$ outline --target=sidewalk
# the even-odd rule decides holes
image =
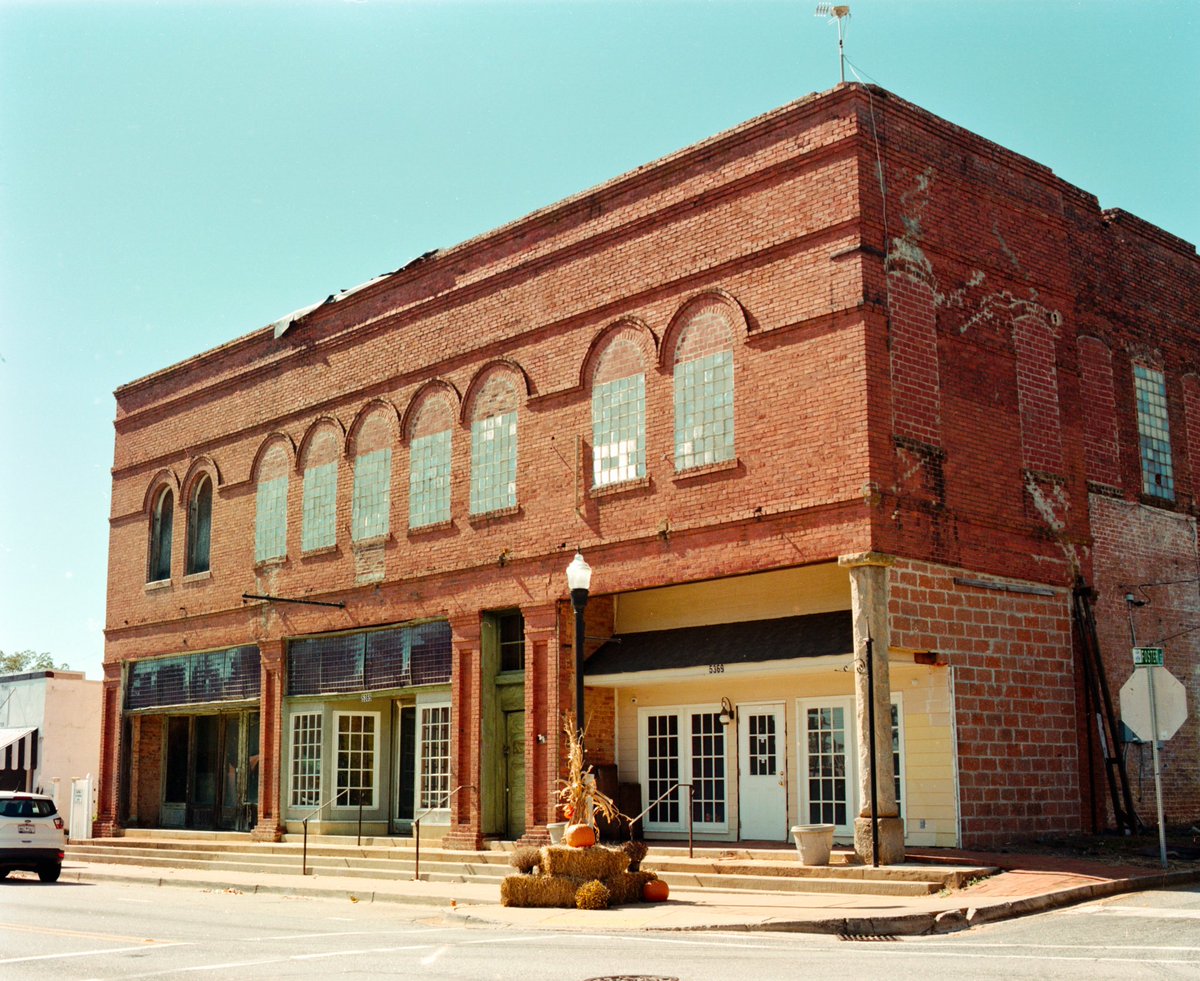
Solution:
[[[1200,873],[1191,862],[1186,870],[1163,872],[1131,867],[1116,867],[1043,857],[956,852],[935,857],[941,863],[960,858],[963,865],[993,865],[1006,870],[974,885],[934,896],[900,897],[863,895],[745,892],[676,889],[666,903],[629,905],[601,911],[502,907],[496,884],[413,881],[400,879],[163,869],[140,866],[66,861],[62,875],[63,882],[113,882],[178,886],[214,891],[322,897],[357,902],[392,902],[424,907],[448,921],[523,929],[656,930],[788,931],[856,936],[897,936],[948,932],[1121,893],[1200,881]],[[930,858],[916,853],[909,858],[920,863]]]

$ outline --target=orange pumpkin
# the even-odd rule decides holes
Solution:
[[[585,848],[593,846],[596,842],[596,831],[588,825],[580,824],[572,824],[565,827],[562,839],[562,844],[572,847]]]
[[[645,883],[642,892],[644,902],[661,902],[666,901],[669,895],[669,888],[667,883],[660,879],[653,879]]]

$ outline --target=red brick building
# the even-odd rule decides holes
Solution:
[[[874,88],[848,84],[796,103],[119,389],[113,479],[99,835],[135,826],[247,829],[271,839],[309,817],[329,834],[363,825],[372,834],[402,833],[426,810],[454,845],[545,833],[563,755],[561,713],[574,706],[574,637],[564,569],[577,549],[595,570],[586,627],[588,756],[641,809],[648,835],[696,835],[717,840],[786,838],[790,824],[828,823],[850,838],[869,807],[867,649],[872,651],[878,805],[888,858],[908,845],[977,844],[1009,835],[1079,829],[1107,806],[1071,635],[1075,583],[1097,588],[1096,616],[1113,694],[1131,671],[1124,592],[1143,583],[1138,639],[1165,640],[1168,666],[1198,695],[1196,502],[1200,493],[1200,267],[1193,247],[1064,183],[1049,170]],[[1165,746],[1168,817],[1200,817],[1196,718]]]

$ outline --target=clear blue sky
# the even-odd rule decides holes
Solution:
[[[100,677],[115,387],[265,325],[283,314],[397,267],[424,251],[454,244],[837,81],[836,31],[807,0],[479,2],[66,2],[0,3],[0,650],[36,649]],[[1189,0],[852,0],[846,54],[863,76],[941,116],[1044,163],[1071,182],[1192,242],[1200,241],[1200,4]]]

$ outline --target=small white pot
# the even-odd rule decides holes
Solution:
[[[796,825],[790,829],[795,841],[801,864],[808,866],[821,866],[828,865],[833,843],[835,826],[831,824]]]
[[[568,822],[555,822],[548,823],[546,827],[550,837],[551,843],[555,845],[561,844],[562,837]]]

